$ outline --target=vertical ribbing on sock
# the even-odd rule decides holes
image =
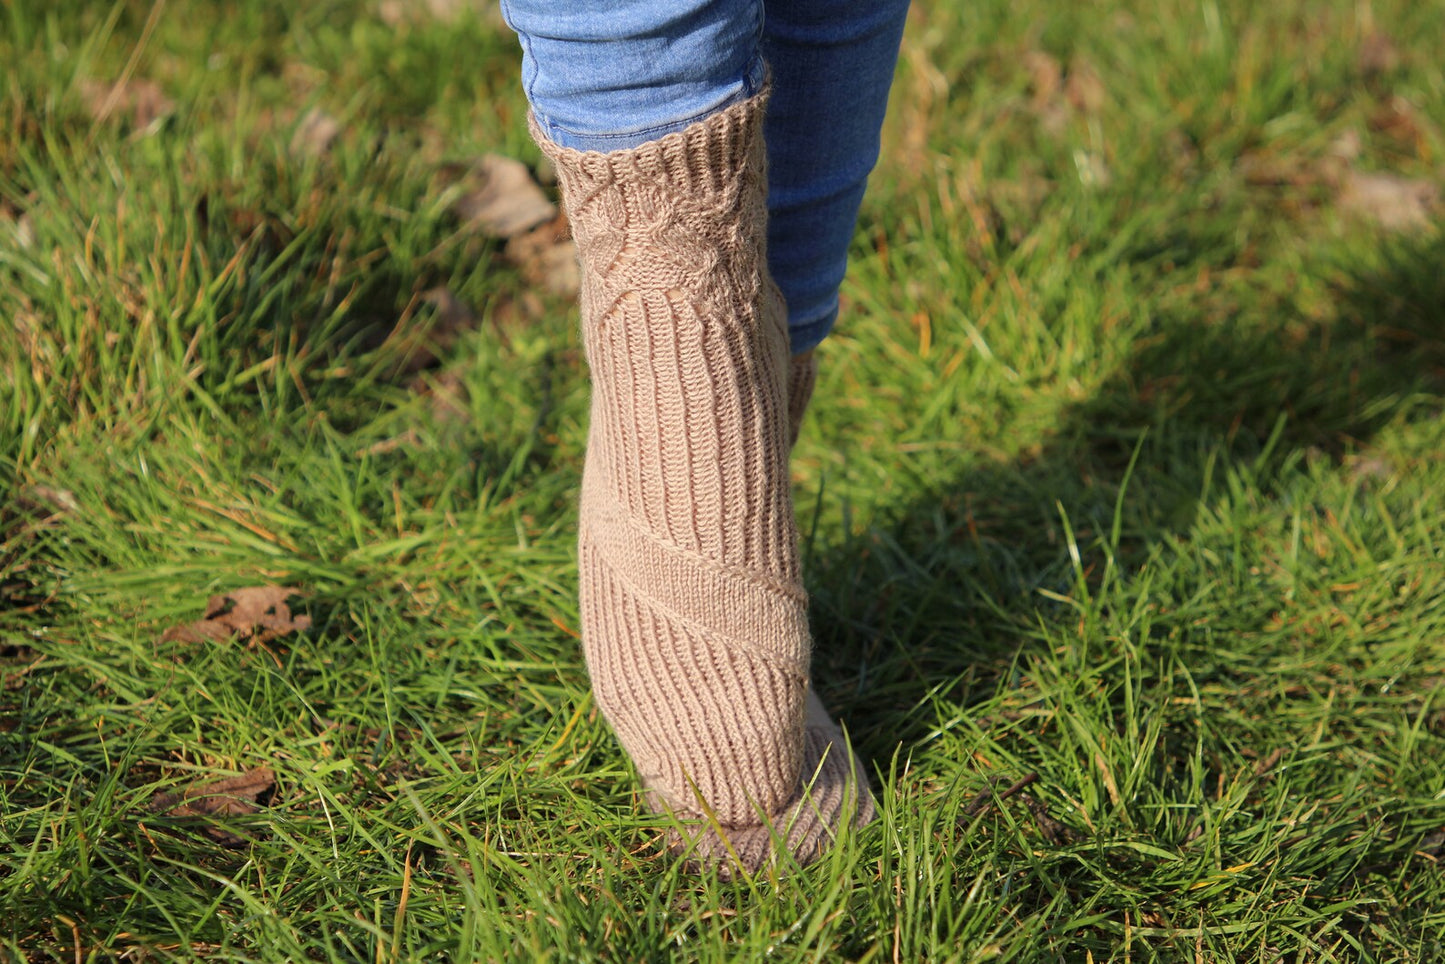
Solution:
[[[795,445],[800,433],[802,422],[815,386],[817,371],[817,362],[814,350],[811,350],[792,356],[789,363],[788,396],[789,446]]]
[[[651,791],[684,814],[701,812],[696,793],[724,824],[758,824],[758,813],[776,814],[795,797],[802,760],[809,643],[787,469],[787,336],[777,293],[765,269],[765,183],[760,95],[659,141],[608,154],[575,152],[552,145],[534,128],[533,134],[554,163],[581,257],[583,337],[593,383],[592,412],[579,527],[579,559],[583,641],[596,699]]]

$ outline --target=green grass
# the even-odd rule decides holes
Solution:
[[[587,405],[574,308],[528,295],[518,274],[450,215],[443,165],[493,151],[537,161],[525,130],[513,39],[489,16],[385,22],[372,2],[16,3],[0,10],[0,391],[0,954],[19,960],[593,960],[1440,961],[1445,924],[1445,256],[1440,221],[1389,232],[1350,208],[1349,178],[1372,171],[1440,185],[1445,119],[1439,2],[925,2],[913,11],[882,161],[860,222],[842,325],[823,349],[819,389],[795,461],[821,686],[873,772],[882,816],[816,866],[790,876],[730,882],[688,875],[662,854],[628,765],[592,704],[577,643],[573,539]],[[161,641],[164,629],[199,617],[207,595],[260,582],[300,587],[311,629],[260,645]],[[277,777],[259,812],[224,821],[250,842],[224,847],[199,824],[152,813],[157,794],[265,764]],[[393,326],[424,332],[439,321],[420,293],[445,285],[482,318],[418,379],[404,374]],[[90,113],[87,82],[153,81],[175,106],[157,118]],[[314,106],[343,124],[329,153],[292,151],[293,132]]]

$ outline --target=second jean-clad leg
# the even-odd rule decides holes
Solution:
[[[773,97],[765,123],[769,157],[769,266],[788,303],[792,352],[799,354],[815,346],[829,333],[838,314],[838,293],[866,182],[879,156],[879,140],[908,6],[907,0],[768,0],[762,51],[773,72]]]

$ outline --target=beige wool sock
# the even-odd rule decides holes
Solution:
[[[803,858],[821,850],[834,827],[856,814],[867,791],[849,756],[816,746],[820,709],[807,687],[810,647],[787,465],[789,446],[788,350],[782,301],[764,266],[765,183],[760,94],[667,137],[630,149],[603,154],[559,148],[534,127],[534,136],[555,165],[583,266],[582,305],[584,344],[593,382],[591,422],[581,504],[579,559],[583,643],[596,700],[637,767],[655,805],[701,820],[691,839],[696,855],[721,863],[733,852],[749,870],[767,860],[772,833]],[[827,782],[814,772],[823,756]]]
[[[788,391],[789,433],[790,446],[795,445],[799,436],[803,419],[813,393],[817,372],[816,350],[810,349],[804,352],[791,356],[789,364]]]

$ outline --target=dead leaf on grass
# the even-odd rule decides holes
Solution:
[[[461,334],[478,327],[478,319],[470,306],[447,287],[438,286],[414,295],[412,301],[377,350],[386,353],[390,370],[394,375],[408,376],[437,367],[445,353],[454,345]],[[418,304],[428,304],[435,308],[434,314],[423,314],[418,321]]]
[[[12,204],[4,199],[0,199],[0,225],[10,232],[17,247],[24,249],[31,247],[34,242],[34,228],[29,208],[36,202],[30,198],[26,198],[28,205],[23,209]]]
[[[441,424],[463,424],[471,418],[470,403],[470,394],[460,374],[454,371],[446,371],[422,388],[417,389],[429,396],[429,408],[434,419]]]
[[[436,308],[438,334],[442,335],[453,341],[462,332],[476,328],[479,320],[470,305],[461,299],[449,287],[439,286],[424,291],[421,296],[424,301]]]
[[[1384,33],[1376,31],[1366,36],[1361,43],[1356,59],[1357,69],[1367,79],[1372,79],[1394,71],[1399,64],[1400,58],[1398,49],[1391,37]]]
[[[1379,454],[1367,450],[1348,460],[1349,474],[1352,479],[1361,482],[1389,482],[1396,477],[1396,469],[1389,459]]]
[[[465,16],[492,16],[500,21],[500,12],[495,0],[383,0],[378,6],[378,17],[389,26],[398,26],[404,23],[418,21],[428,18],[445,23],[453,23]]]
[[[1027,51],[1022,58],[1022,64],[1030,75],[1031,95],[1036,108],[1055,100],[1062,86],[1063,74],[1062,66],[1056,58],[1042,51]]]
[[[290,142],[290,150],[293,155],[305,157],[319,157],[327,153],[343,131],[341,123],[319,108],[312,108],[300,120]]]
[[[520,162],[497,154],[489,154],[484,156],[462,175],[461,181],[464,191],[452,205],[452,212],[474,229],[490,237],[506,239],[556,218],[557,210],[533,179],[527,167]]]
[[[81,96],[88,112],[96,122],[104,122],[117,113],[128,113],[135,131],[152,132],[159,122],[174,111],[175,103],[152,80],[131,78],[113,84],[95,80],[82,81]]]
[[[285,600],[301,592],[295,588],[260,586],[243,588],[208,598],[204,618],[195,622],[166,630],[160,637],[161,642],[195,643],[209,641],[220,641],[233,637],[245,640],[251,645],[261,645],[280,636],[304,630],[312,626],[310,617],[303,615],[293,616]]]
[[[245,816],[259,811],[261,798],[275,787],[275,777],[270,767],[261,766],[232,777],[193,783],[179,791],[158,795],[150,802],[152,812],[178,818]],[[205,829],[209,836],[226,846],[242,846],[248,839],[222,826],[209,826]]]
[[[1396,95],[1377,105],[1367,119],[1367,124],[1373,132],[1393,142],[1407,154],[1417,157],[1426,157],[1428,149],[1428,140],[1426,136],[1425,123],[1417,109],[1404,97]]]
[[[17,503],[19,508],[33,514],[54,518],[79,511],[80,505],[74,494],[67,490],[45,485],[34,484],[22,486],[18,494]]]
[[[510,239],[504,249],[504,257],[519,269],[523,279],[528,283],[560,298],[571,299],[576,297],[580,290],[580,265],[575,244],[570,238],[569,226],[565,214],[559,213],[556,217]]]
[[[1418,231],[1428,228],[1440,200],[1440,188],[1431,181],[1384,172],[1363,172],[1349,171],[1344,175],[1339,189],[1338,204],[1342,211],[1357,218],[1374,223],[1384,230],[1397,232]]]
[[[1042,51],[1029,51],[1022,57],[1022,64],[1030,78],[1030,108],[1045,131],[1056,136],[1061,135],[1071,119],[1080,116],[1088,117],[1098,114],[1107,104],[1107,91],[1102,79],[1089,61],[1081,57],[1074,58],[1066,69],[1051,55]]]
[[[1078,112],[1091,115],[1099,113],[1106,104],[1107,94],[1103,81],[1090,62],[1082,58],[1075,58],[1070,64],[1065,80],[1064,95],[1071,106]]]

